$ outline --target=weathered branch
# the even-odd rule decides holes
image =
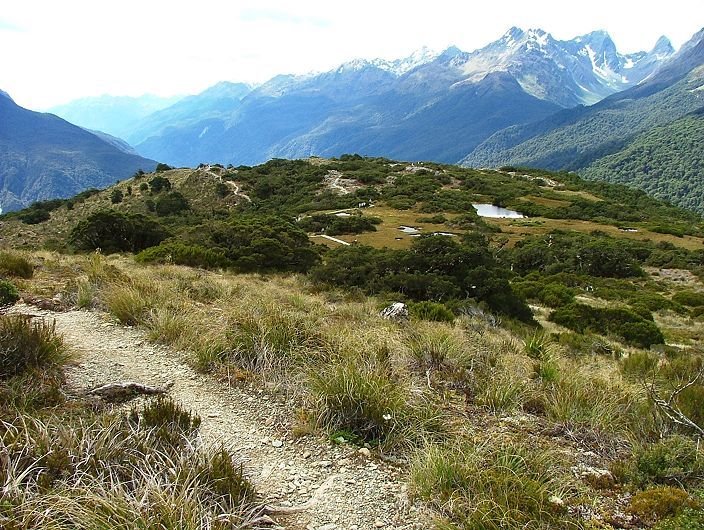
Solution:
[[[172,381],[164,387],[154,387],[134,382],[129,381],[127,382],[109,383],[90,390],[87,394],[98,396],[109,401],[120,401],[132,398],[138,395],[152,395],[165,394],[173,385]]]
[[[670,394],[667,400],[663,399],[658,393],[655,388],[655,378],[651,381],[650,386],[646,385],[646,389],[653,402],[666,417],[675,424],[694,430],[700,436],[704,436],[704,428],[692,420],[685,414],[681,410],[676,403],[676,399],[682,392],[696,384],[704,375],[704,365],[688,382],[675,388]]]

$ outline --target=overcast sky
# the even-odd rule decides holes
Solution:
[[[81,97],[105,94],[137,96],[146,93],[169,95],[196,93],[221,80],[261,82],[279,73],[299,73],[326,70],[355,57],[392,59],[404,56],[425,45],[438,50],[453,44],[468,52],[500,37],[509,27],[542,28],[558,39],[567,39],[597,29],[607,29],[621,52],[650,49],[661,34],[670,38],[676,49],[704,25],[704,0],[672,0],[649,3],[627,0],[592,0],[584,2],[510,0],[473,2],[466,0],[399,1],[369,0],[343,1],[325,0],[0,0],[0,86],[21,105],[38,110]]]

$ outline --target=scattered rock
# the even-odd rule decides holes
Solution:
[[[380,316],[385,319],[395,321],[407,321],[409,317],[408,307],[405,303],[397,302],[390,305],[384,309],[380,312]]]
[[[371,452],[368,448],[364,447],[363,447],[358,450],[358,452],[359,454],[367,458],[368,458],[371,456]]]
[[[273,440],[271,444],[272,444],[273,447],[278,448],[282,447],[283,446],[283,442],[280,440]]]
[[[596,489],[607,489],[612,488],[615,484],[615,479],[610,471],[603,469],[595,468],[584,464],[580,464],[572,468],[573,473],[579,478]]]

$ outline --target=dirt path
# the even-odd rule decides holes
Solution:
[[[316,503],[306,512],[277,518],[280,525],[290,530],[419,529],[431,527],[421,511],[408,503],[402,470],[396,469],[347,445],[334,445],[318,438],[306,437],[294,441],[285,426],[293,415],[291,407],[279,402],[263,391],[234,388],[195,371],[183,361],[180,354],[168,348],[148,342],[142,331],[113,324],[105,314],[82,311],[52,313],[25,306],[17,306],[14,311],[38,315],[55,320],[57,330],[76,353],[76,362],[67,368],[67,383],[70,389],[77,391],[105,383],[131,380],[148,385],[161,386],[173,381],[170,395],[202,417],[201,436],[204,444],[224,444],[240,458],[258,489],[270,504],[299,506],[315,495]],[[314,495],[323,484],[324,491]]]
[[[252,201],[250,197],[246,194],[240,191],[239,185],[235,182],[223,179],[221,175],[219,175],[212,171],[211,166],[205,166],[202,170],[207,174],[229,186],[233,190],[233,194],[238,197],[241,197],[251,203]]]

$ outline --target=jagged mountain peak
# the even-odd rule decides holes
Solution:
[[[652,55],[669,56],[675,53],[675,50],[671,42],[667,37],[663,35],[657,41],[650,53]]]

